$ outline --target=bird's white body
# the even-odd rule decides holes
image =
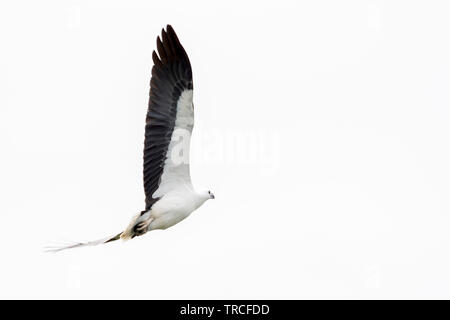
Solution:
[[[140,214],[133,218],[127,229],[122,233],[121,238],[125,240],[130,239],[133,235],[133,230],[135,226],[142,224],[142,229],[145,228],[144,232],[159,229],[166,229],[178,223],[186,218],[194,211],[202,205],[206,200],[210,199],[210,195],[206,193],[198,193],[193,189],[191,185],[182,185],[170,191],[155,203],[150,210],[144,213]]]
[[[195,192],[192,188],[184,188],[182,187],[171,191],[167,194],[156,203],[149,212],[149,215],[152,220],[148,230],[161,229],[165,229],[174,225],[181,221],[187,217],[208,199],[203,196]]]

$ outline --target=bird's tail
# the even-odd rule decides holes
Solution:
[[[93,241],[83,242],[76,242],[65,244],[50,246],[45,247],[45,252],[58,252],[67,249],[82,247],[87,246],[95,246],[101,244],[103,244],[114,241],[119,240],[122,233],[122,232],[112,237],[109,237]]]

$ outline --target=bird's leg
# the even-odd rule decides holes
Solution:
[[[153,218],[149,218],[136,224],[134,228],[135,234],[137,236],[139,236],[146,233],[147,232],[150,225],[153,220]]]

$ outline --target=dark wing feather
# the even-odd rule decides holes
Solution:
[[[187,55],[172,27],[168,24],[167,31],[162,30],[162,42],[159,36],[157,39],[157,45],[158,55],[154,50],[152,55],[153,63],[149,104],[146,118],[144,152],[144,187],[146,198],[146,211],[150,209],[153,204],[156,200],[152,196],[158,188],[163,170],[164,164],[175,123],[178,99],[183,91],[192,89],[193,87],[191,66]]]

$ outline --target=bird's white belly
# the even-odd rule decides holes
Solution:
[[[150,225],[150,230],[159,229],[166,229],[178,223],[183,220],[187,217],[189,216],[190,212],[189,213],[177,211],[170,211],[165,213],[154,219]]]
[[[169,194],[163,197],[161,200],[154,204],[150,212],[150,216],[153,220],[150,225],[149,230],[160,229],[166,229],[178,223],[183,220],[191,214],[196,208],[195,204],[193,202],[191,194],[187,193],[184,191],[182,196],[179,194]]]

